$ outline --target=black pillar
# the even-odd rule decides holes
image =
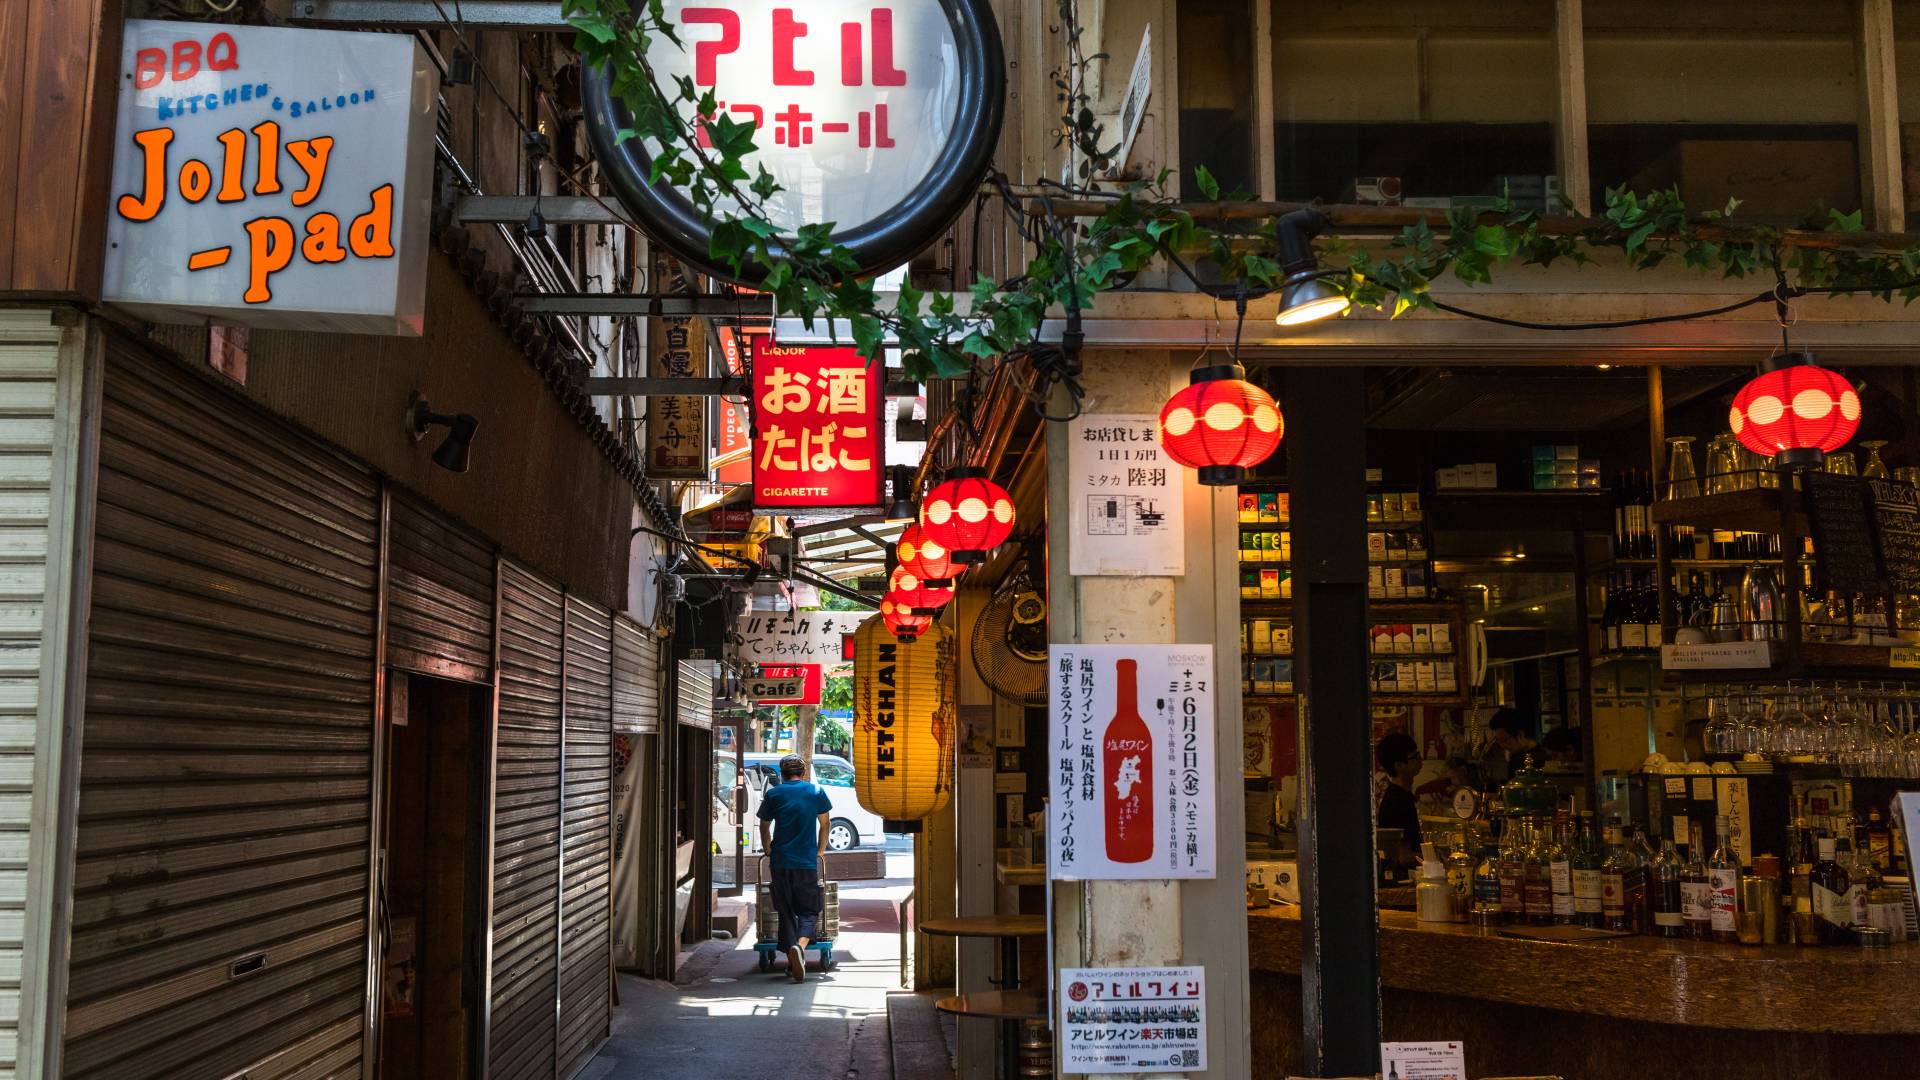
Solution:
[[[1356,367],[1287,370],[1282,401],[1291,503],[1296,680],[1303,696],[1300,716],[1298,852],[1303,925],[1302,958],[1304,1073],[1315,1076],[1371,1075],[1378,1071],[1380,1024],[1368,667],[1365,511],[1364,371]]]

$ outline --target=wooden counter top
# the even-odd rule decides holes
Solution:
[[[1904,1005],[1920,982],[1920,945],[1905,943],[1882,949],[1728,945],[1640,936],[1572,944],[1503,937],[1495,930],[1460,924],[1421,924],[1410,912],[1380,911],[1381,982],[1386,987],[1635,1020],[1710,1028],[1819,1033],[1920,1034],[1920,1012]],[[1301,924],[1297,907],[1278,906],[1248,912],[1250,967],[1255,972],[1298,974],[1300,967]]]

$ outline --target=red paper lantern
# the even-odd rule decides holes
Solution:
[[[900,535],[896,548],[899,566],[910,571],[926,586],[938,588],[951,588],[959,571],[953,564],[950,552],[942,545],[927,538],[921,525],[917,522],[907,526]]]
[[[988,552],[1006,540],[1011,533],[1015,517],[1014,505],[1005,489],[988,479],[985,470],[977,468],[954,469],[945,481],[931,489],[922,500],[921,517],[922,536],[947,549],[953,564],[965,566],[983,561]]]
[[[1265,460],[1275,451],[1285,431],[1282,416],[1273,398],[1264,390],[1245,380],[1245,369],[1236,363],[1194,369],[1190,384],[1174,394],[1160,414],[1160,443],[1173,460],[1197,470],[1200,483],[1215,486],[1236,485],[1244,479],[1246,469]]]
[[[1783,466],[1818,464],[1827,452],[1839,449],[1854,437],[1862,411],[1858,393],[1845,378],[1814,363],[1810,354],[1794,354],[1779,358],[1782,365],[1766,371],[1747,383],[1736,396],[1728,418],[1731,430],[1745,447],[1762,456],[1774,456]]]
[[[887,628],[903,641],[912,641],[932,624],[931,616],[917,614],[910,603],[896,593],[889,593],[881,602],[880,613]]]
[[[939,587],[929,585],[903,565],[895,568],[889,579],[889,596],[897,598],[904,603],[917,615],[934,616],[954,597],[954,590],[951,585]]]

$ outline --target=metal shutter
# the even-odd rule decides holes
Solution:
[[[609,893],[611,849],[611,668],[613,641],[612,614],[570,595],[567,599],[564,732],[561,917],[562,921],[559,1076],[571,1076],[606,1036],[610,1021],[611,947]]]
[[[714,688],[713,665],[712,661],[693,661],[683,660],[678,662],[677,711],[677,723],[708,729],[712,728],[713,718]]]
[[[563,637],[563,598],[559,588],[504,560],[500,564],[500,648],[493,837],[489,1075],[497,1078],[552,1077],[557,1055],[557,925]]]
[[[90,638],[82,745],[63,1076],[74,1077],[358,1075],[367,989],[368,885],[378,573],[378,487],[369,472],[196,375],[117,345],[106,366],[100,436]]]
[[[490,682],[495,578],[494,555],[487,546],[412,497],[395,491],[389,510],[387,664],[444,679],[483,684]]]
[[[656,734],[659,730],[661,645],[637,624],[621,616],[615,616],[613,626],[613,671],[612,676],[613,730],[628,734]]]

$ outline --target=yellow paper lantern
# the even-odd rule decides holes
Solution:
[[[950,797],[952,787],[954,712],[952,693],[954,644],[951,633],[938,625],[924,629],[913,642],[900,642],[877,614],[861,624],[855,635],[854,722],[853,745],[856,796],[861,805],[889,820],[920,820],[944,808]]]

